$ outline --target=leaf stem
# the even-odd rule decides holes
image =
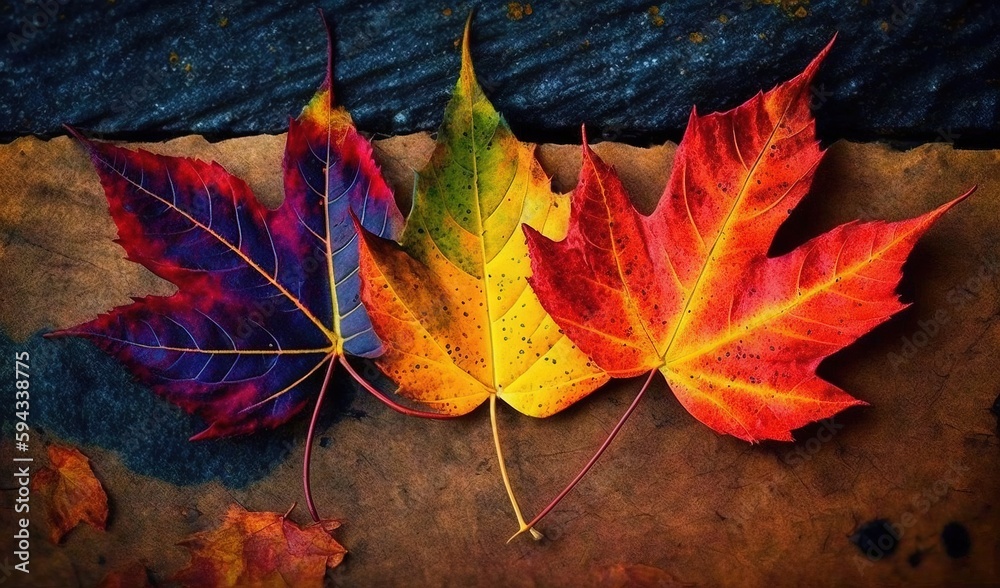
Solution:
[[[658,369],[654,368],[649,375],[633,401],[596,452],[584,467],[556,498],[528,523],[528,525],[510,538],[508,543],[523,532],[527,528],[533,527],[551,511],[582,479],[595,464],[612,442],[635,409],[649,387]]]
[[[304,495],[307,507],[313,520],[317,522],[321,520],[312,498],[310,478],[310,471],[312,447],[314,433],[321,405],[322,405],[335,364],[337,359],[335,355],[331,355],[330,360],[330,364],[326,372],[314,409],[311,419],[307,435],[303,459],[303,471],[302,475]]]
[[[519,525],[518,535],[526,531],[530,531],[535,540],[541,540],[544,536],[525,522],[512,488],[506,468],[501,446],[498,429],[496,413],[496,394],[490,394],[490,414],[492,431],[498,460],[503,481]]]
[[[380,391],[361,376],[350,364],[345,355],[340,355],[339,360],[349,373],[353,379],[378,399],[394,410],[405,415],[431,419],[441,419],[439,420],[454,418],[460,415],[454,415],[413,409],[402,405],[396,402]]]

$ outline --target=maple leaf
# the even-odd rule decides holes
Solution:
[[[190,551],[191,559],[187,567],[178,572],[173,579],[190,588],[232,586],[288,586],[293,587],[322,586],[326,572],[340,564],[347,551],[329,533],[340,526],[339,521],[325,520],[302,527],[287,519],[287,514],[248,511],[241,506],[235,504],[230,506],[219,527],[213,530],[196,533],[180,543]]]
[[[529,267],[521,223],[531,226],[552,237],[561,237],[568,223],[568,197],[553,193],[548,180],[534,156],[534,147],[518,141],[484,94],[476,80],[471,61],[468,21],[463,39],[461,72],[438,134],[436,147],[427,166],[418,173],[412,206],[399,245],[363,232],[361,251],[362,295],[375,328],[385,345],[385,353],[375,361],[400,387],[398,393],[449,415],[464,415],[488,400],[501,473],[520,526],[525,527],[506,472],[496,425],[496,401],[498,397],[524,414],[539,417],[551,415],[593,391],[607,380],[607,376],[568,340],[542,308],[526,280]]]
[[[373,159],[371,144],[357,132],[347,111],[334,105],[331,57],[324,82],[298,118],[290,122],[284,160],[285,201],[275,210],[269,210],[256,199],[247,184],[215,163],[130,150],[77,137],[83,142],[101,179],[121,244],[129,258],[176,285],[177,293],[167,297],[148,296],[84,324],[50,334],[87,338],[124,363],[139,379],[172,402],[202,417],[210,426],[192,439],[239,434],[282,424],[302,409],[310,396],[319,392],[307,439],[303,473],[307,506],[317,519],[309,490],[309,457],[316,418],[334,366],[338,361],[365,387],[395,409],[408,414],[439,417],[397,405],[359,377],[344,356],[375,357],[383,350],[360,299],[357,234],[352,217],[375,235],[395,239],[404,223],[390,190]]]
[[[105,530],[108,514],[107,495],[91,469],[88,458],[75,448],[54,445],[50,445],[47,449],[50,466],[39,469],[32,479],[32,488],[42,499],[52,542],[57,545],[67,533],[81,523],[86,523],[99,530]]]
[[[809,84],[829,46],[800,75],[728,112],[699,116],[694,110],[675,158],[666,191],[650,217],[637,213],[613,169],[602,162],[584,141],[582,166],[567,237],[560,241],[526,228],[533,273],[530,281],[541,301],[565,333],[614,378],[650,372],[645,386],[616,428],[581,473],[533,523],[546,514],[596,460],[635,407],[656,372],[662,373],[679,402],[696,418],[718,432],[752,442],[768,439],[792,441],[791,430],[863,403],[815,374],[819,363],[904,308],[895,291],[904,261],[920,236],[961,197],[917,218],[898,222],[850,222],[817,237],[784,255],[768,256],[775,232],[808,191],[821,155],[809,106]]]

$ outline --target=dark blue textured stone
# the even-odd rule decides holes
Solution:
[[[782,7],[757,1],[675,0],[659,4],[663,26],[654,26],[646,1],[536,0],[531,14],[518,21],[507,18],[507,2],[355,2],[319,1],[334,23],[337,39],[336,87],[362,130],[387,134],[435,129],[456,74],[459,57],[454,43],[471,8],[476,7],[473,52],[484,87],[518,133],[530,139],[578,141],[578,126],[586,121],[594,135],[638,142],[678,137],[693,103],[703,112],[734,107],[757,91],[795,75],[837,30],[839,38],[815,85],[821,138],[887,138],[997,142],[1000,101],[1000,4],[991,0],[812,0],[801,19]],[[24,0],[3,5],[0,28],[6,35],[0,59],[0,133],[7,137],[29,133],[48,135],[58,133],[63,122],[124,138],[148,138],[195,133],[218,137],[283,131],[323,77],[325,38],[311,2],[170,2],[91,0]],[[55,17],[44,16],[45,5],[57,8]],[[692,32],[704,35],[700,44],[689,39]],[[39,28],[24,26],[34,14]]]

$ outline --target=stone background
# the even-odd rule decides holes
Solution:
[[[908,143],[957,139],[964,145],[996,147],[1000,102],[1000,5],[990,0],[676,0],[660,3],[631,1],[537,0],[521,18],[503,1],[270,2],[262,0],[208,2],[108,0],[22,0],[3,3],[0,17],[0,137],[61,134],[63,122],[117,138],[147,140],[197,133],[217,138],[285,131],[288,115],[296,114],[324,75],[325,36],[313,6],[320,5],[330,17],[336,34],[336,88],[362,130],[389,135],[436,129],[460,60],[456,46],[466,15],[475,11],[473,55],[486,92],[522,138],[538,142],[579,143],[579,125],[588,123],[593,137],[643,144],[678,138],[693,104],[705,112],[735,107],[757,91],[794,76],[837,33],[837,42],[814,87],[821,139],[891,139]],[[40,7],[48,3],[57,9],[51,18]]]

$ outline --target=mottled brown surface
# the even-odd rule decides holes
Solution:
[[[506,546],[503,541],[516,529],[496,466],[485,409],[453,422],[429,422],[402,417],[362,394],[354,404],[369,417],[341,420],[324,432],[333,441],[314,455],[315,495],[324,515],[345,519],[337,536],[351,552],[330,578],[335,585],[478,585],[549,586],[667,584],[772,586],[1000,582],[1000,530],[997,420],[988,410],[1000,390],[999,265],[983,264],[988,256],[1000,261],[1000,152],[957,152],[940,143],[900,153],[880,145],[837,143],[819,170],[814,190],[782,230],[775,248],[778,253],[825,229],[857,217],[898,219],[923,213],[978,183],[979,191],[943,218],[914,250],[902,289],[915,306],[823,365],[823,375],[871,405],[836,416],[832,438],[818,425],[798,431],[796,444],[753,445],[717,435],[685,413],[660,379],[599,465],[541,526],[548,539],[537,544],[524,536]],[[122,257],[99,185],[81,149],[63,137],[48,143],[24,138],[0,149],[0,329],[19,339],[41,328],[70,326],[139,294],[170,292],[171,287]],[[35,541],[33,585],[94,585],[107,570],[141,559],[160,583],[185,564],[187,555],[174,543],[190,533],[212,527],[233,500],[251,509],[281,511],[300,498],[301,445],[268,477],[240,491],[216,483],[182,488],[128,471],[115,453],[84,446],[113,503],[107,534],[81,527],[59,548]],[[500,423],[514,484],[528,513],[542,508],[589,456],[634,395],[639,381],[616,382],[557,416],[539,421],[502,409]],[[157,151],[219,160],[271,205],[280,201],[279,164],[284,137],[261,136],[210,144],[194,136],[154,146]],[[665,185],[673,145],[648,150],[601,144],[596,150],[617,166],[646,211]],[[376,151],[405,201],[414,167],[421,166],[431,144],[426,135],[383,140]],[[858,524],[880,517],[906,525],[896,553],[879,561],[866,560],[848,538]],[[539,156],[559,189],[571,189],[579,163],[578,147],[543,146]],[[971,555],[956,560],[946,556],[939,536],[944,524],[962,522],[972,537]],[[906,361],[893,358],[936,313],[948,320]],[[942,495],[925,509],[913,498],[936,490]],[[923,557],[915,568],[907,558],[919,550]],[[302,523],[308,518],[300,506],[292,517]],[[301,418],[290,425],[305,435]]]

